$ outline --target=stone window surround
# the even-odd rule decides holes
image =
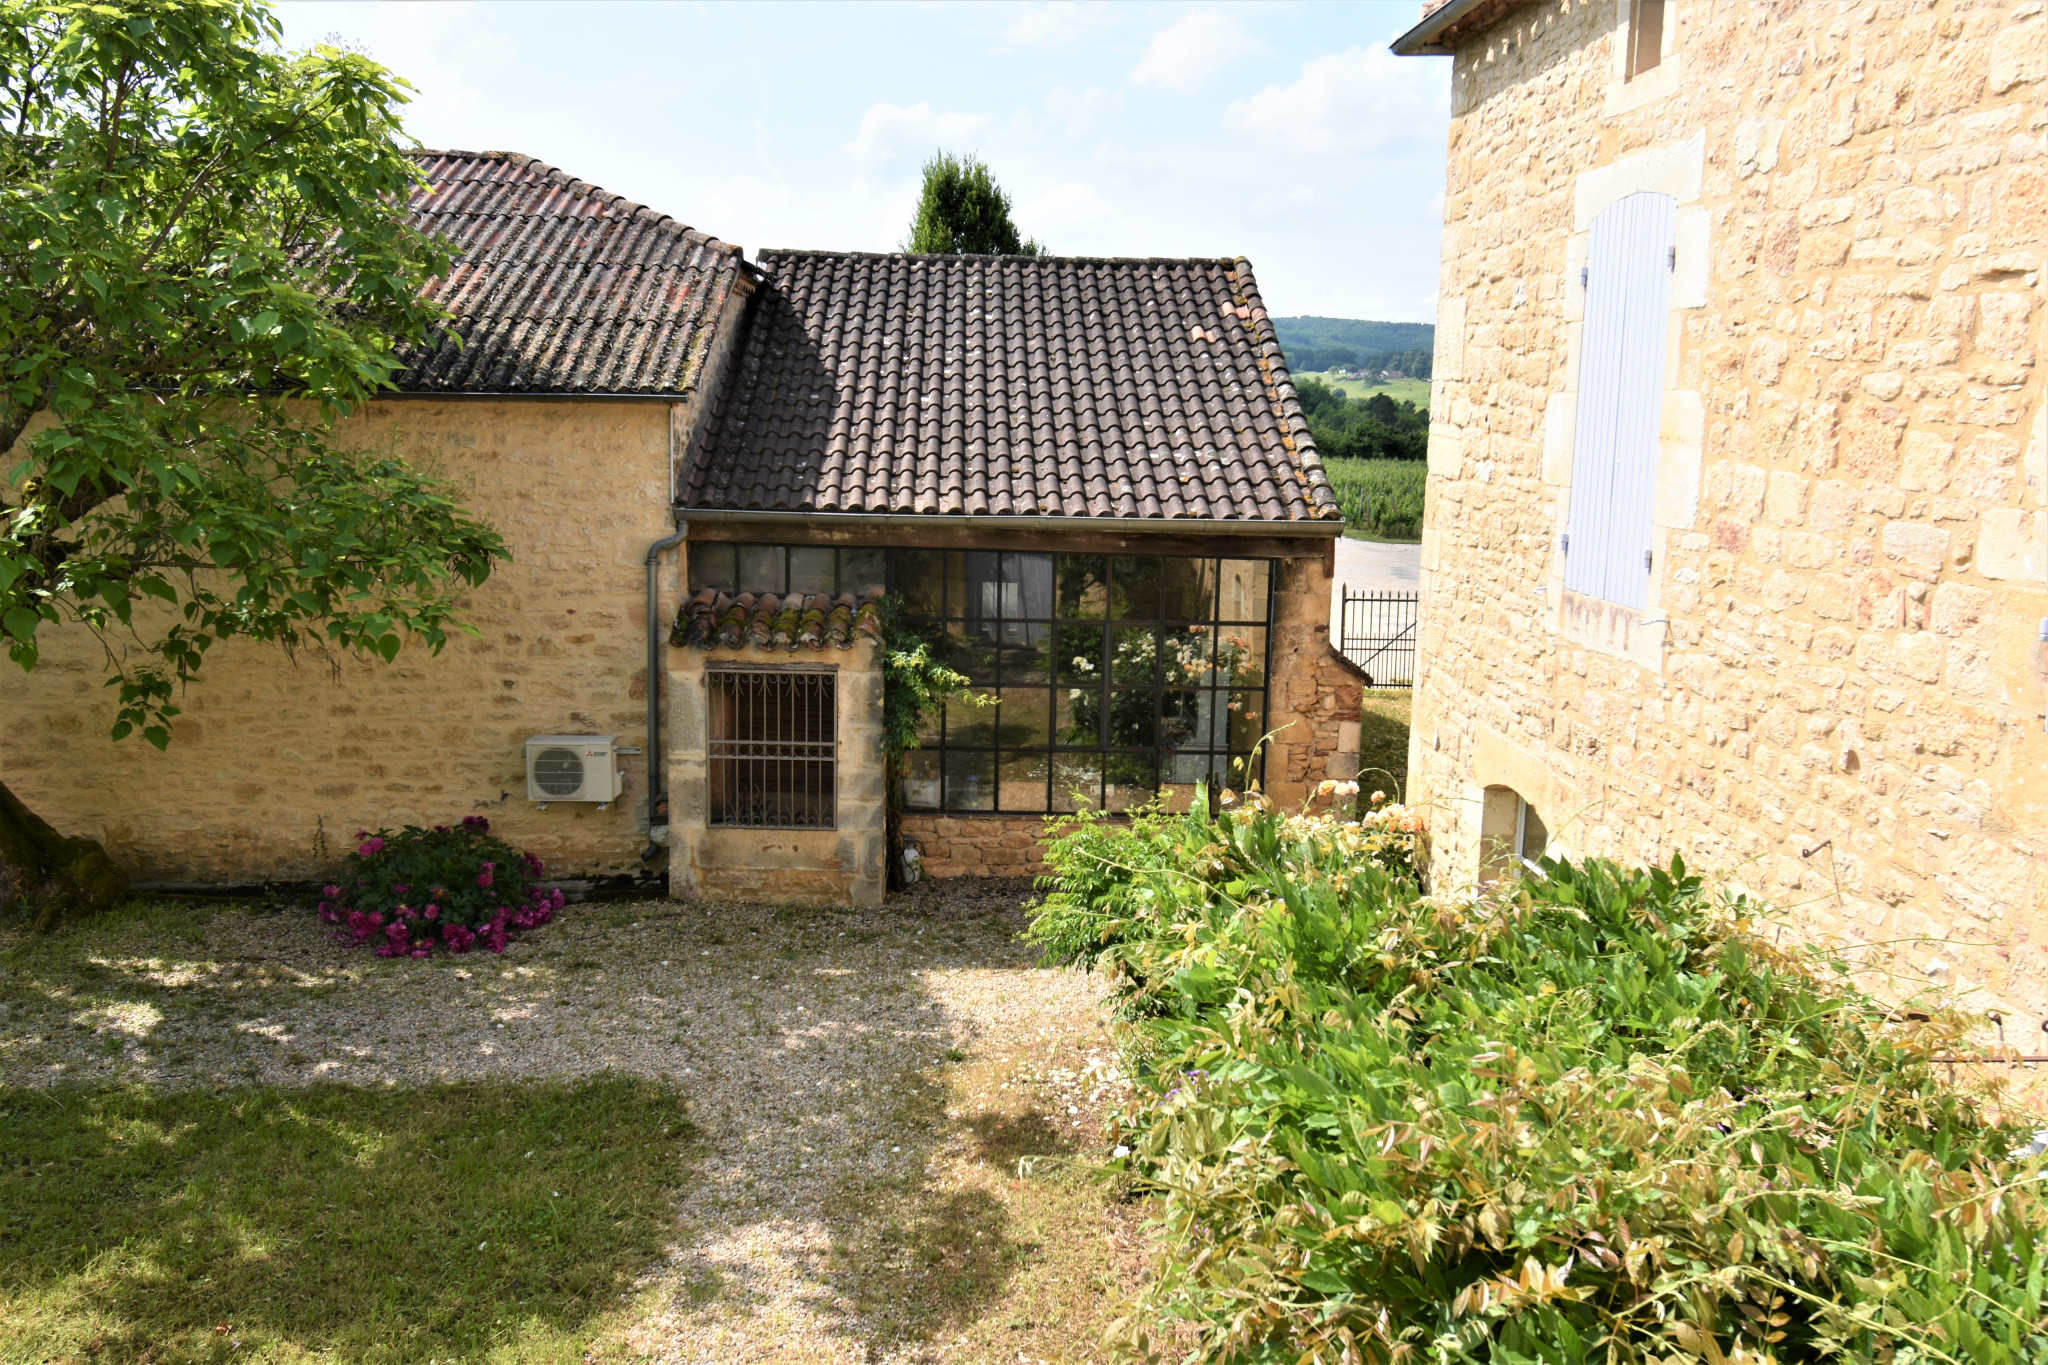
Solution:
[[[1682,371],[1685,312],[1706,307],[1710,252],[1710,214],[1701,204],[1705,142],[1702,132],[1682,142],[1652,148],[1582,174],[1574,186],[1574,229],[1567,241],[1564,310],[1567,335],[1564,387],[1552,395],[1545,413],[1542,481],[1555,496],[1549,572],[1544,589],[1544,622],[1551,634],[1659,673],[1663,672],[1666,615],[1660,601],[1670,541],[1695,527],[1699,506],[1705,414],[1698,391],[1678,388]],[[1593,219],[1629,194],[1648,191],[1670,195],[1677,203],[1675,234],[1677,260],[1673,273],[1652,525],[1654,564],[1641,611],[1566,592],[1560,538],[1568,522],[1584,308],[1578,273],[1586,263]]]
[[[1666,0],[1658,65],[1631,80],[1626,76],[1634,0],[1613,0],[1617,10],[1610,80],[1605,89],[1604,112],[1609,117],[1623,115],[1670,96],[1683,86],[1683,52],[1678,39],[1687,17],[1688,6],[1676,0]]]

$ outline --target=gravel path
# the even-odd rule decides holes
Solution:
[[[703,1136],[695,1167],[683,1176],[676,1246],[605,1330],[594,1357],[686,1362],[1084,1359],[1142,1272],[1134,1213],[1063,1169],[1062,1158],[1099,1156],[1101,1108],[1119,1099],[1092,981],[1075,972],[1043,970],[1018,940],[1024,882],[943,883],[870,912],[645,903],[578,906],[501,957],[384,960],[337,946],[309,914],[197,910],[140,916],[45,940],[0,936],[0,1085],[136,1082],[169,1087],[330,1082],[400,1086],[481,1077],[565,1077],[610,1070],[672,1081]],[[1035,1177],[1019,1178],[1019,1158],[1052,1156]]]

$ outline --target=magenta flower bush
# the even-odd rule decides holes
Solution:
[[[563,892],[538,885],[544,867],[540,860],[489,834],[488,819],[470,815],[457,828],[408,826],[396,833],[358,831],[359,849],[347,857],[339,883],[324,887],[318,910],[323,921],[343,927],[337,937],[359,945],[374,943],[379,956],[429,957],[437,946],[459,955],[480,946],[501,954],[516,933],[546,924],[564,904]]]

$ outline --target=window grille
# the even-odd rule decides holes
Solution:
[[[829,829],[836,825],[836,674],[828,672],[713,669],[707,672],[709,699],[710,825],[731,827]]]

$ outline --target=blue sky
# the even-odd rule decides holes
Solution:
[[[427,146],[522,151],[745,247],[892,250],[903,238],[917,195],[920,162],[936,147],[980,153],[1013,197],[1018,225],[1060,254],[1250,257],[1272,312],[1428,322],[1433,317],[1441,218],[1449,62],[1391,57],[1384,44],[1418,15],[1416,0],[1310,4],[611,3],[607,0],[525,0],[521,3],[320,3],[281,6],[288,44],[299,47],[336,35],[367,50],[418,88],[408,127]]]

